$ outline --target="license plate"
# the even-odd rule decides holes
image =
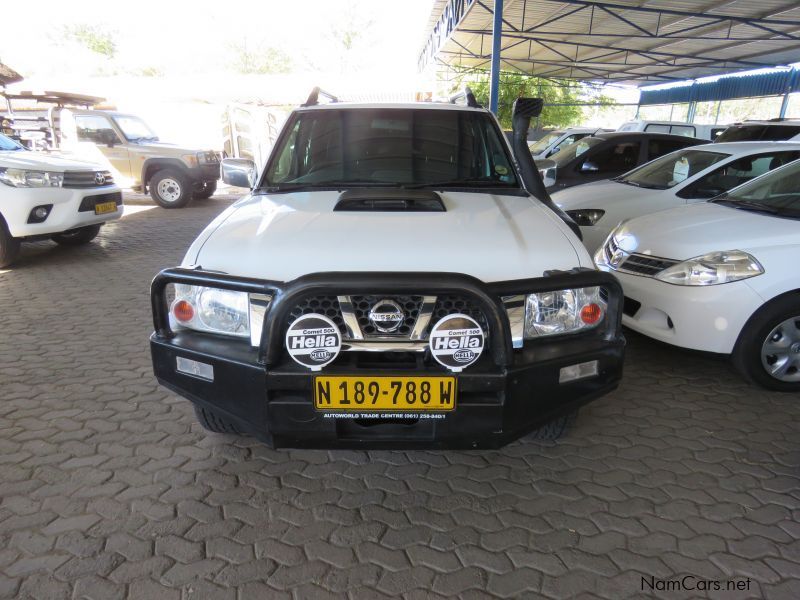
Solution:
[[[105,214],[117,211],[117,205],[115,201],[99,203],[95,204],[95,215]]]
[[[330,410],[369,411],[379,410],[396,411],[450,411],[455,408],[456,396],[456,377],[382,376],[371,377],[349,376],[319,376],[314,379],[314,399],[316,409],[325,411]]]

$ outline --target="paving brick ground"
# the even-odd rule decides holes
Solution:
[[[195,422],[189,404],[158,387],[151,374],[147,342],[151,326],[147,285],[158,269],[177,263],[192,238],[231,200],[219,197],[178,211],[144,208],[105,228],[96,244],[67,250],[48,243],[28,245],[14,270],[0,273],[0,588],[0,597],[113,599],[402,598],[545,598],[704,597],[706,591],[653,593],[642,589],[642,577],[670,580],[681,578],[750,582],[748,591],[711,593],[714,598],[799,598],[800,594],[800,476],[799,398],[764,392],[743,384],[724,362],[671,349],[631,334],[625,379],[619,391],[584,409],[570,437],[558,443],[519,442],[493,452],[362,452],[274,451],[251,439],[205,434]]]

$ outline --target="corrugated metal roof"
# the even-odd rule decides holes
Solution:
[[[800,73],[794,68],[775,72],[735,75],[721,78],[711,81],[694,82],[689,85],[652,89],[643,89],[640,94],[640,105],[647,105],[726,100],[740,98],[781,95],[787,93],[795,92],[800,90]]]
[[[747,70],[767,66],[785,65],[800,61],[800,3],[794,0],[611,0],[505,0],[501,69],[546,77],[618,82],[641,85],[683,80]],[[435,0],[429,25],[430,34],[420,58],[421,69],[432,62],[487,69],[491,57],[492,11],[494,0]]]

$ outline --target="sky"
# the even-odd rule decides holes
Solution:
[[[275,51],[289,57],[295,71],[373,75],[382,80],[388,73],[399,79],[414,78],[432,4],[432,0],[272,0],[235,0],[227,3],[216,0],[146,0],[109,2],[105,0],[38,0],[36,27],[4,27],[0,42],[0,60],[29,78],[81,76],[128,73],[172,76],[215,75],[229,72],[244,48],[256,55]],[[74,32],[87,27],[112,36],[116,49],[113,61],[86,49],[74,41]],[[30,6],[23,2],[7,2],[2,9],[3,21],[7,23],[31,22]]]

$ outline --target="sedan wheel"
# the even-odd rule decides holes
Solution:
[[[800,382],[800,314],[785,320],[774,328],[763,342],[761,352],[761,359],[763,367],[771,376],[780,381],[790,383]]]

